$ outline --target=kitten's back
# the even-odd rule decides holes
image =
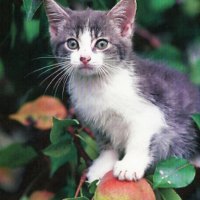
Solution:
[[[134,68],[136,73],[139,77],[140,83],[140,87],[144,95],[155,104],[159,104],[161,106],[170,106],[170,108],[182,113],[192,114],[193,113],[200,112],[200,92],[199,88],[191,83],[190,79],[186,75],[176,71],[163,64],[157,63],[147,60],[142,59],[135,57],[134,59],[136,64]]]

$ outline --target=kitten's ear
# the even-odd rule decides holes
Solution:
[[[108,12],[108,16],[119,29],[123,37],[128,37],[132,36],[133,32],[133,26],[135,18],[137,5],[136,0],[122,0],[118,3]]]
[[[65,10],[53,0],[43,0],[45,9],[46,11],[49,23],[49,30],[51,37],[55,37],[57,35],[58,31],[63,25],[68,19],[69,21],[69,15],[66,10]]]

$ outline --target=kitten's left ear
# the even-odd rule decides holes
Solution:
[[[66,21],[70,19],[69,15],[65,9],[64,9],[58,4],[53,0],[43,0],[45,9],[46,11],[49,23],[49,30],[51,37],[55,37],[57,34],[59,30]]]
[[[135,18],[137,5],[136,0],[122,0],[114,6],[108,13],[107,15],[119,29],[123,37],[128,37],[132,36],[133,32],[133,26]]]

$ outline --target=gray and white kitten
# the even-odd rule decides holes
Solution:
[[[122,0],[108,12],[100,11],[96,11],[88,9],[84,11],[73,11],[62,7],[52,0],[44,0],[44,2],[50,26],[50,32],[52,48],[55,56],[60,64],[64,66],[65,74],[69,76],[69,85],[68,90],[70,94],[73,105],[81,121],[89,126],[95,131],[101,152],[88,171],[87,177],[90,182],[100,178],[108,171],[113,170],[114,175],[120,180],[137,180],[143,177],[146,171],[157,162],[170,156],[175,156],[184,158],[189,160],[197,166],[200,166],[200,157],[199,138],[198,133],[191,118],[191,114],[200,112],[200,94],[197,88],[191,84],[185,76],[164,66],[143,60],[134,55],[132,48],[133,45],[132,40],[136,10],[136,0]]]

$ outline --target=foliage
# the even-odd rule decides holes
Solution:
[[[177,158],[171,158],[158,164],[154,175],[153,178],[154,188],[179,188],[184,187],[188,185],[194,180],[195,174],[195,170],[193,166],[186,160]]]
[[[3,200],[28,199],[34,191],[43,190],[51,190],[55,195],[54,200],[58,200],[75,196],[78,187],[79,193],[74,199],[84,200],[92,198],[96,187],[96,182],[90,186],[86,183],[83,184],[85,177],[83,172],[97,155],[96,145],[92,133],[87,129],[83,127],[75,120],[69,120],[76,117],[68,101],[68,96],[57,77],[50,75],[55,72],[53,68],[55,61],[50,50],[47,18],[40,0],[0,0],[0,27],[4,27],[0,31],[0,126],[0,169],[13,171],[9,174],[17,174],[16,169],[24,169],[23,174],[19,173],[21,181],[13,187],[5,187],[4,180],[0,173],[0,195]],[[138,0],[138,7],[134,43],[136,53],[144,57],[164,62],[173,68],[187,74],[195,84],[200,85],[200,28],[199,24],[200,10],[200,0],[194,0],[178,1],[174,0]],[[187,161],[177,158],[170,158],[169,160],[159,163],[154,173],[147,177],[155,191],[157,199],[164,200],[176,200],[185,199],[194,200],[200,198],[197,194],[186,194],[178,190],[181,197],[172,189],[186,186],[191,183],[195,175],[194,169]],[[36,106],[24,119],[29,121],[21,126],[7,117],[21,108],[31,101],[44,94],[53,95],[59,98],[66,105],[68,120],[53,119],[49,113],[45,115],[51,120],[46,129],[36,126],[39,119],[41,124],[45,126],[45,120],[41,120],[41,107]],[[84,8],[88,6],[100,10],[110,9],[118,0],[57,0],[60,4],[74,8],[80,7]],[[193,114],[193,120],[200,129],[200,114]],[[194,182],[193,191],[199,187]],[[52,120],[54,125],[50,132]],[[161,171],[165,174],[163,178]]]

